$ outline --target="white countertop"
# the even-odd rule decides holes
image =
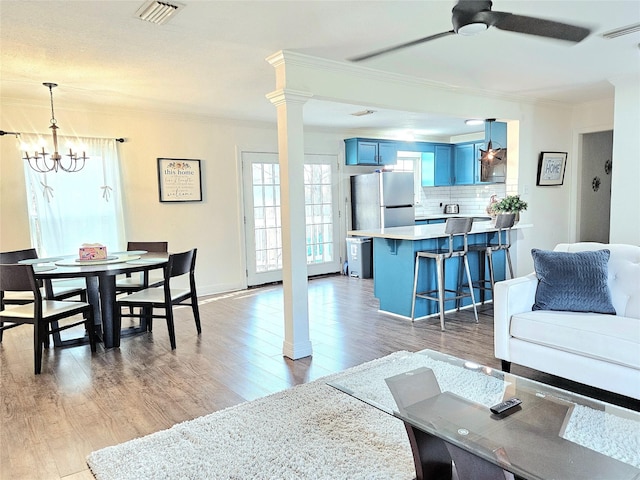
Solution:
[[[348,236],[370,237],[412,241],[444,237],[448,236],[444,233],[445,223],[438,224],[392,227],[379,229],[363,230],[352,230],[347,232]],[[478,221],[474,223],[470,234],[479,233],[483,233],[496,230],[491,221]],[[533,227],[531,224],[524,224],[518,223],[513,228],[513,230]]]
[[[464,217],[483,218],[489,220],[489,214],[447,214],[441,213],[443,214],[422,215],[416,216],[415,219],[416,221],[427,220],[441,219],[445,219],[453,217]]]

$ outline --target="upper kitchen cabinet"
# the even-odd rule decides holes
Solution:
[[[507,123],[494,121],[492,122],[485,122],[485,137],[487,144],[491,138],[494,148],[500,148],[507,149]]]
[[[452,158],[453,150],[452,145],[435,145],[435,186],[446,186],[452,184]]]
[[[398,149],[397,142],[372,139],[352,138],[350,139],[345,139],[345,153],[346,165],[368,165],[372,166],[387,165],[392,165],[397,163],[397,155]]]
[[[476,154],[475,144],[472,142],[468,143],[458,144],[454,146],[454,185],[467,185],[474,184],[476,179],[476,165],[478,157]]]
[[[418,149],[421,153],[421,182],[422,186],[447,186],[451,185],[452,179],[452,145],[427,143],[419,143]]]

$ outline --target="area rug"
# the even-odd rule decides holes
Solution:
[[[176,425],[169,429],[91,453],[86,460],[97,480],[184,479],[352,479],[408,480],[415,478],[411,449],[402,422],[391,416],[327,385],[345,375],[363,371],[406,355],[406,351],[398,353],[289,389]]]
[[[450,391],[488,407],[503,399],[505,386],[502,381],[474,372],[474,368],[462,368],[422,355],[398,352],[284,391],[176,425],[172,428],[91,453],[86,460],[97,480],[162,479],[378,479],[414,479],[415,474],[410,447],[402,422],[387,413],[398,408],[383,379],[421,367],[432,368],[442,391]],[[566,439],[640,468],[640,431],[637,421],[576,405],[563,435]],[[358,392],[380,408],[375,408],[333,388],[327,383],[334,383]]]

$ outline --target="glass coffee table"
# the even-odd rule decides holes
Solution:
[[[390,356],[390,360],[378,363],[370,368],[341,376],[328,384],[395,417],[404,422],[413,454],[417,479],[451,479],[454,469],[459,480],[507,479],[511,478],[579,480],[640,480],[640,413],[434,351],[424,350],[416,353],[398,352]],[[514,397],[522,402],[501,414],[493,413],[489,408]]]

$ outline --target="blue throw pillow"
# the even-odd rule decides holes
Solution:
[[[609,250],[586,251],[571,253],[531,249],[536,275],[539,281],[532,310],[548,310],[586,312],[609,314],[617,314],[612,304],[610,290],[607,283],[608,271]]]

